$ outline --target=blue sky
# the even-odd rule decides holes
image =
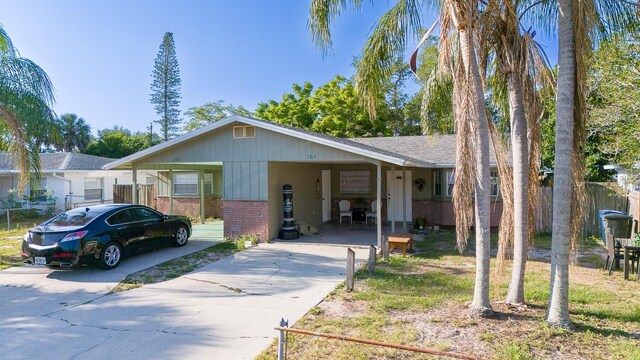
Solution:
[[[220,99],[252,109],[261,101],[280,98],[282,94],[291,90],[291,83],[309,81],[317,86],[330,80],[336,75],[351,76],[353,56],[358,55],[375,22],[389,6],[385,0],[371,6],[368,1],[360,12],[347,11],[337,21],[333,29],[334,52],[325,57],[314,46],[306,26],[310,1],[298,0],[227,0],[146,0],[126,1],[122,0],[100,1],[76,0],[1,0],[0,5],[0,21],[22,55],[39,64],[50,76],[55,87],[57,102],[54,109],[58,114],[72,112],[82,117],[91,125],[93,132],[118,125],[133,130],[144,130],[157,117],[148,99],[153,62],[165,31],[173,31],[182,79],[182,110]],[[555,62],[555,43],[546,40],[551,59]],[[424,18],[425,26],[429,26],[436,17],[428,13]]]

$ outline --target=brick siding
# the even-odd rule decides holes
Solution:
[[[195,217],[200,217],[200,197],[173,197],[173,214],[185,215]],[[205,218],[213,217],[216,218],[223,218],[223,200],[215,198],[205,198]],[[164,213],[169,213],[169,197],[163,196],[157,198],[157,210]]]
[[[269,212],[268,201],[251,201],[225,200],[223,204],[224,224],[224,236],[234,239],[241,235],[257,235],[261,240],[265,240],[269,239]]]

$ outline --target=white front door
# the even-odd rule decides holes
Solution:
[[[394,220],[399,221],[403,220],[403,170],[396,170],[394,174],[390,169],[387,173],[387,220],[390,221]],[[405,191],[404,203],[406,204],[406,222],[412,222],[412,176],[412,172],[408,170],[406,173],[406,179],[404,179]]]
[[[322,180],[321,184],[322,188],[322,221],[326,222],[331,220],[331,170],[322,170]]]

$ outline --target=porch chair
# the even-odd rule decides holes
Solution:
[[[613,234],[607,233],[606,236],[606,243],[608,254],[605,264],[605,269],[608,270],[610,276],[616,260],[623,260],[625,255],[621,252],[622,246],[616,246],[616,242]],[[638,256],[630,255],[631,269],[630,273],[633,273],[634,265],[635,264],[637,269],[638,265]]]
[[[338,202],[340,214],[339,212],[340,225],[341,223],[342,225],[342,218],[345,217],[349,217],[350,221],[351,224],[353,220],[353,212],[351,209],[351,203],[347,200],[342,200]]]
[[[365,214],[365,224],[368,224],[368,218],[373,218],[373,222],[375,225],[377,218],[377,201],[373,201],[371,204],[371,211],[366,211]]]

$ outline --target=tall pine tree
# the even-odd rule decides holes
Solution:
[[[166,32],[155,60],[154,69],[152,74],[153,80],[151,87],[150,99],[159,118],[155,122],[160,125],[161,136],[165,142],[178,131],[181,120],[179,117],[180,91],[181,82],[177,57],[175,51],[175,47],[172,32]]]

